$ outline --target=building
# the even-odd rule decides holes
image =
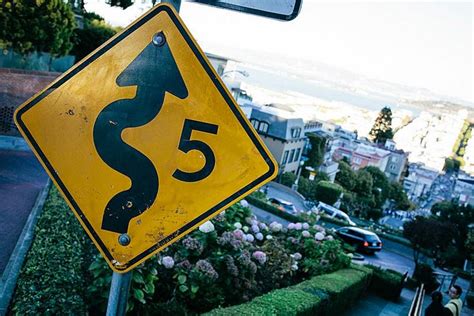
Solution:
[[[292,172],[296,174],[300,165],[300,161],[303,149],[305,145],[305,136],[303,133],[304,123],[302,118],[291,118],[291,114],[274,108],[263,107],[260,109],[253,108],[250,115],[250,122],[259,134],[279,165],[280,173]]]
[[[334,160],[338,161],[345,158],[349,161],[353,169],[358,170],[370,166],[376,167],[381,170],[385,172],[389,159],[390,155],[390,151],[363,143],[359,142],[351,142],[348,146],[344,143],[340,144],[334,143],[341,146],[333,148],[333,152],[332,156]]]
[[[404,178],[403,185],[404,189],[407,193],[408,197],[412,200],[417,200],[421,197],[429,192],[434,181],[438,175],[437,171],[429,168],[420,163],[414,163],[409,165],[408,170],[409,173],[407,177]]]
[[[457,199],[459,204],[464,206],[469,205],[474,206],[474,178],[466,174],[462,175],[458,175],[454,189],[453,198]]]
[[[387,164],[386,168],[384,171],[389,180],[389,181],[396,182],[402,181],[405,173],[406,173],[408,165],[408,154],[402,150],[396,148],[396,143],[392,140],[387,140],[384,148],[389,150],[390,154]]]

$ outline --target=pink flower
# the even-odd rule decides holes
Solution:
[[[302,236],[306,238],[310,237],[311,235],[308,231],[304,230],[303,232],[302,230]]]
[[[296,223],[295,226],[296,231],[297,230],[301,230],[302,228],[302,223]]]
[[[267,258],[265,253],[261,251],[255,251],[252,256],[257,262],[263,265],[266,262]]]

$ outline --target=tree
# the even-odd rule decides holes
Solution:
[[[449,158],[445,158],[445,163],[443,169],[444,171],[448,173],[455,172],[459,171],[460,165],[461,167],[461,162],[457,159]]]
[[[370,132],[369,133],[369,137],[373,142],[382,144],[386,142],[387,139],[392,139],[394,135],[391,125],[392,123],[392,110],[388,107],[384,107],[380,112]]]
[[[441,202],[433,205],[431,209],[431,213],[442,222],[449,223],[455,227],[456,233],[454,236],[455,244],[456,247],[462,256],[466,259],[469,256],[465,247],[465,243],[469,230],[468,224],[474,223],[474,208],[469,205],[467,206],[460,206],[456,203],[450,202]]]
[[[66,55],[72,48],[71,36],[76,26],[74,15],[70,5],[61,0],[11,0],[0,6],[0,48],[7,49],[12,49],[21,54],[27,54],[35,51],[40,52],[49,52],[53,57]]]
[[[335,179],[337,183],[338,183],[347,190],[351,191],[354,189],[356,182],[356,176],[355,172],[351,169],[350,164],[340,159],[339,164],[339,170],[337,174]]]
[[[84,29],[75,29],[73,38],[74,46],[70,54],[76,55],[76,60],[80,60],[98,47],[103,43],[116,34],[119,28],[114,28],[107,24],[102,17],[94,13],[84,13]]]
[[[294,184],[296,179],[296,175],[294,173],[290,172],[287,172],[282,174],[280,179],[280,183],[286,186],[290,187]]]
[[[371,174],[365,170],[360,169],[356,174],[356,177],[354,191],[355,192],[360,196],[365,197],[370,197],[374,194],[372,193],[373,185],[373,180]]]
[[[413,205],[409,199],[401,184],[396,182],[392,182],[390,185],[390,193],[389,198],[393,200],[395,203],[395,208],[398,210],[408,210],[413,208]]]
[[[315,196],[316,200],[320,201],[327,204],[332,205],[337,201],[343,191],[342,187],[340,185],[326,181],[320,181],[320,182],[316,184],[315,192]]]
[[[438,253],[447,249],[454,236],[455,229],[451,224],[439,221],[435,219],[417,216],[413,221],[405,222],[404,225],[403,235],[412,243],[415,266],[418,266],[420,253],[422,249],[426,249],[432,253],[434,257],[437,257]]]
[[[382,207],[385,201],[389,197],[390,191],[390,184],[385,174],[379,169],[373,166],[369,166],[362,169],[362,170],[367,172],[371,175],[373,184],[373,193],[376,206],[378,208]]]
[[[308,160],[305,161],[303,171],[303,176],[308,178],[308,172],[305,167],[310,167],[316,169],[324,162],[324,156],[326,148],[326,138],[315,134],[308,134],[308,138],[311,148],[308,154]]]

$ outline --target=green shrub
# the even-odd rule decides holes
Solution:
[[[433,273],[433,270],[430,265],[421,263],[420,263],[415,267],[415,271],[413,277],[418,283],[419,286],[422,282],[425,286],[426,292],[428,294],[435,290],[439,285]]]
[[[373,274],[369,289],[372,292],[386,299],[395,300],[399,298],[403,287],[403,280],[404,276],[398,272],[392,270],[388,270],[382,269],[378,267],[370,265],[365,265],[373,270]]]
[[[336,202],[343,191],[343,189],[340,185],[326,181],[321,181],[316,185],[315,192],[315,196],[316,200],[332,205]]]
[[[266,202],[248,195],[245,199],[251,204],[266,211],[282,218],[291,222],[299,222],[303,220],[300,217],[290,214],[281,210]]]
[[[14,314],[19,315],[86,315],[88,310],[84,300],[89,279],[85,278],[92,254],[95,250],[91,242],[55,187],[53,185],[49,193],[35,231],[35,237],[20,274],[11,307]]]
[[[224,315],[334,315],[338,315],[354,303],[367,287],[371,276],[371,270],[363,267],[353,266],[352,268],[340,270],[330,274],[318,276],[291,287],[286,288],[273,291],[265,295],[258,297],[247,303],[233,307],[216,309],[206,314],[211,316]]]

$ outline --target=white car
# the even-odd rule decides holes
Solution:
[[[331,218],[333,218],[347,222],[350,226],[357,226],[346,213],[330,205],[326,204],[322,202],[319,202],[318,209],[321,212],[325,215]]]

